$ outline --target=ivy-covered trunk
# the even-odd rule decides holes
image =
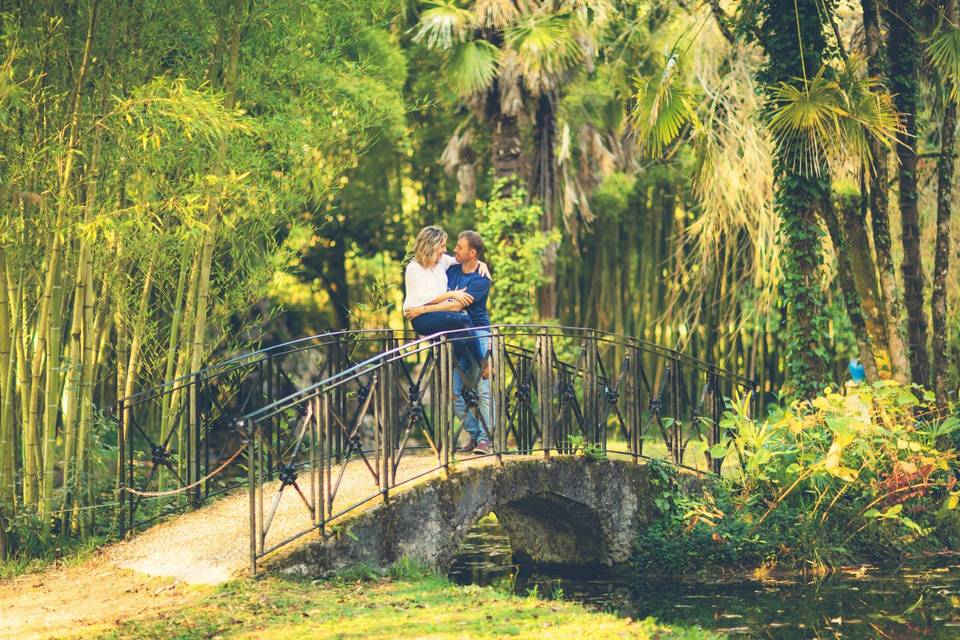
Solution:
[[[944,412],[948,406],[949,384],[948,378],[949,374],[947,307],[947,281],[950,251],[950,228],[952,213],[952,192],[956,154],[957,94],[952,92],[947,97],[942,119],[941,134],[941,150],[937,168],[938,176],[936,237],[931,304],[933,331],[933,385],[938,407]],[[946,12],[948,20],[955,23],[957,18],[957,0],[948,0]]]
[[[924,386],[929,382],[929,358],[927,348],[927,322],[923,302],[924,280],[920,246],[917,176],[917,106],[919,98],[919,68],[922,53],[919,28],[919,3],[915,0],[889,0],[887,11],[887,45],[890,88],[898,111],[902,114],[904,129],[899,133],[896,148],[900,166],[898,177],[903,253],[901,267],[904,289],[904,300],[907,313],[910,366],[913,381]]]
[[[822,256],[821,227],[817,212],[831,194],[829,174],[824,158],[817,158],[818,167],[801,171],[794,160],[803,152],[796,141],[779,138],[774,151],[775,209],[780,219],[780,235],[783,246],[783,290],[786,298],[788,317],[787,374],[790,388],[797,396],[812,397],[826,382],[826,353],[823,339],[828,331],[824,311],[825,301],[820,279]],[[775,88],[785,83],[801,85],[822,67],[825,44],[821,0],[766,0],[762,3],[761,21],[756,34],[767,56],[760,77],[766,87]]]
[[[846,240],[843,235],[840,222],[833,201],[824,202],[824,219],[833,245],[837,263],[837,280],[840,287],[848,317],[858,346],[859,355],[864,367],[867,380],[872,381],[878,379],[878,367],[864,315],[862,301],[856,285],[850,251]],[[845,206],[841,201],[840,207]]]
[[[873,136],[869,144],[874,163],[869,172],[869,197],[876,262],[885,321],[888,347],[893,378],[902,383],[910,382],[910,367],[905,338],[902,331],[902,296],[897,285],[892,253],[889,219],[888,166],[888,153],[886,147]],[[883,78],[887,72],[881,44],[880,11],[876,0],[861,0],[864,28],[864,39],[869,73],[872,77]]]
[[[840,219],[845,250],[849,261],[860,302],[860,307],[870,341],[871,350],[877,366],[877,376],[883,380],[892,377],[891,360],[887,329],[877,275],[877,269],[867,233],[868,228],[866,220],[867,208],[865,197],[843,197],[839,198],[837,215]]]

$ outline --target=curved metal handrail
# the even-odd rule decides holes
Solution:
[[[257,421],[273,416],[292,405],[298,404],[320,393],[356,379],[385,364],[392,363],[417,353],[426,353],[437,340],[444,339],[453,342],[470,340],[473,328],[442,331],[428,336],[422,336],[399,346],[377,354],[342,371],[334,373],[326,378],[263,407],[257,409],[241,417],[240,421],[252,420]],[[736,384],[753,388],[756,382],[747,377],[723,369],[713,364],[641,339],[599,330],[558,325],[514,324],[497,324],[477,328],[498,330],[501,336],[516,336],[533,337],[540,335],[555,337],[571,337],[563,331],[600,335],[599,341],[627,347],[634,347],[651,354],[675,360],[704,372],[716,375]],[[528,333],[519,330],[533,330]]]
[[[216,375],[221,375],[237,368],[254,364],[260,359],[285,355],[308,349],[321,347],[347,336],[357,335],[364,336],[389,334],[391,337],[412,335],[412,330],[384,328],[382,329],[367,329],[343,330],[319,333],[236,355],[221,361],[205,366],[200,369],[152,386],[117,400],[117,403],[129,403],[143,400],[169,391],[179,385],[184,386],[195,380],[205,381]]]

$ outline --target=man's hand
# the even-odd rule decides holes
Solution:
[[[421,307],[412,307],[405,309],[403,313],[404,317],[410,320],[422,315],[423,311]]]
[[[488,279],[491,279],[491,274],[487,265],[485,262],[479,261],[478,264],[478,270],[479,275]]]
[[[474,299],[473,296],[467,293],[465,289],[460,289],[456,290],[448,291],[449,298],[465,306],[464,307],[468,306],[473,303]]]

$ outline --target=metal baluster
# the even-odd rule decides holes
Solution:
[[[493,432],[493,444],[496,454],[497,464],[503,465],[503,454],[506,450],[506,425],[504,417],[506,409],[504,399],[506,370],[502,351],[503,344],[499,329],[493,327],[491,331],[490,346],[491,372],[490,393],[491,423],[489,427]]]
[[[193,483],[201,477],[199,448],[200,444],[200,429],[198,400],[200,383],[199,374],[195,373],[191,377],[191,392],[189,396],[189,411],[192,430],[190,436],[186,439],[187,447],[188,471],[186,475],[187,484]],[[199,485],[191,490],[193,507],[196,508],[200,506],[200,489]]]
[[[318,396],[315,396],[308,401],[313,408],[309,423],[309,430],[310,442],[309,446],[310,486],[310,497],[312,522],[315,527],[319,524],[318,512],[319,502],[317,495],[317,474],[319,470],[319,465],[317,455],[318,444],[317,427],[319,419],[320,405]]]
[[[552,338],[545,329],[537,338],[537,390],[539,410],[539,420],[541,428],[541,440],[545,458],[549,458],[551,454],[551,449],[553,445],[551,429],[553,420],[552,409],[552,369],[551,364]]]
[[[586,442],[592,444],[597,444],[597,435],[599,418],[596,343],[592,332],[588,332],[584,348],[586,348],[584,382],[584,401],[585,425],[587,433],[583,434]]]
[[[257,571],[257,556],[258,542],[256,497],[257,489],[257,469],[256,446],[253,420],[248,420],[246,425],[247,441],[248,476],[249,535],[250,566],[251,574],[255,576]]]

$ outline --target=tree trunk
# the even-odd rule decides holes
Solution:
[[[941,149],[937,169],[938,177],[936,240],[931,303],[933,334],[934,389],[938,408],[944,413],[949,407],[949,372],[947,306],[947,282],[950,252],[950,228],[952,213],[952,192],[956,153],[957,95],[951,92],[948,96],[942,120],[941,135]],[[957,0],[948,0],[946,10],[947,18],[955,24],[957,16]]]
[[[495,180],[503,180],[500,195],[507,198],[519,183],[519,179],[522,173],[522,150],[520,130],[517,116],[503,113],[500,107],[500,95],[498,86],[496,82],[487,99],[487,115],[493,124],[491,144],[492,149],[492,162]]]
[[[818,393],[826,382],[827,366],[824,344],[827,328],[824,312],[825,302],[820,280],[820,268],[822,261],[821,231],[817,213],[830,196],[829,169],[821,158],[819,170],[812,175],[809,169],[801,173],[793,161],[799,151],[789,140],[780,139],[774,150],[775,209],[781,221],[780,233],[783,238],[783,288],[786,296],[788,319],[787,372],[792,392],[801,397],[810,397]],[[760,79],[768,87],[807,81],[822,65],[826,42],[820,0],[765,0],[761,6],[761,25],[757,36],[767,55]]]
[[[889,226],[888,155],[886,148],[877,139],[871,139],[871,151],[874,163],[871,169],[869,194],[875,252],[886,325],[892,372],[895,380],[907,384],[910,380],[910,362],[902,325],[902,306],[901,293],[897,285],[891,249],[892,245]],[[865,45],[867,53],[868,72],[872,77],[885,78],[885,62],[881,46],[880,25],[880,15],[876,0],[861,0],[863,11]]]
[[[556,93],[552,91],[542,93],[539,99],[536,114],[535,132],[537,145],[535,150],[530,192],[539,201],[543,209],[541,220],[541,230],[552,233],[559,225],[556,219],[557,181],[554,147],[556,138]],[[557,243],[551,242],[546,248],[545,254],[544,275],[546,281],[540,292],[540,315],[543,320],[555,319],[557,308],[556,281]]]
[[[823,216],[833,245],[837,264],[837,277],[847,312],[859,350],[860,359],[863,364],[867,380],[871,382],[878,379],[878,367],[862,310],[862,302],[855,283],[851,258],[832,200],[828,199],[824,204]]]
[[[902,114],[904,129],[899,135],[896,149],[900,164],[898,177],[903,251],[902,271],[908,324],[909,354],[912,379],[916,384],[927,385],[929,381],[929,365],[927,323],[923,302],[924,280],[920,244],[917,177],[917,108],[919,97],[919,69],[922,52],[919,30],[919,6],[916,0],[889,0],[887,12],[887,48],[889,59],[890,88],[898,111]]]
[[[847,254],[857,292],[860,299],[860,306],[876,364],[878,378],[889,379],[892,375],[888,336],[877,275],[877,269],[868,238],[866,216],[867,204],[862,205],[853,198],[842,198],[838,204],[845,250]],[[861,201],[866,199],[865,192]]]

